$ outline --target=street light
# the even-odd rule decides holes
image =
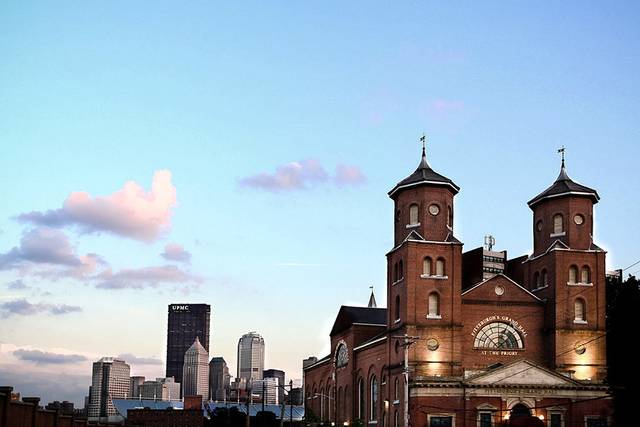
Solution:
[[[307,398],[307,400],[319,398],[317,397],[324,397],[330,400],[334,400],[334,406],[337,405],[336,400],[336,399],[328,395],[323,394],[319,393],[315,393],[312,397]],[[334,426],[337,424],[337,407],[336,410],[336,420],[331,422],[331,425]],[[322,400],[321,403],[321,417],[323,412],[322,407]]]

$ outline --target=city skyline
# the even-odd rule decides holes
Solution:
[[[284,370],[287,378],[300,378],[303,358],[328,354],[327,335],[340,304],[366,306],[373,285],[380,307],[386,299],[384,254],[393,247],[393,236],[387,226],[394,213],[386,194],[419,160],[422,132],[427,135],[427,158],[436,171],[444,171],[463,189],[457,197],[456,231],[466,251],[481,246],[487,233],[496,237],[495,249],[516,257],[534,250],[527,198],[542,191],[558,175],[562,145],[571,179],[594,186],[604,201],[596,207],[595,226],[610,269],[628,267],[640,258],[637,250],[640,182],[635,171],[640,148],[636,142],[639,105],[638,4],[628,2],[610,5],[561,4],[540,8],[496,3],[462,9],[447,5],[404,4],[391,7],[369,3],[205,5],[133,4],[118,1],[74,7],[50,3],[34,5],[11,1],[0,6],[1,52],[5,60],[0,70],[0,133],[0,182],[4,183],[0,219],[0,381],[45,401],[70,400],[80,407],[91,380],[91,364],[108,355],[124,359],[131,367],[131,376],[165,377],[167,304],[184,301],[211,305],[210,357],[224,357],[229,367],[237,367],[237,338],[256,329],[267,342],[265,367]],[[624,273],[639,273],[639,265]]]

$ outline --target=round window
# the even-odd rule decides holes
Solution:
[[[431,204],[428,209],[430,214],[436,216],[434,215],[438,215],[440,208],[435,204]]]
[[[498,285],[497,285],[494,290],[496,294],[496,295],[500,296],[504,294],[505,290],[502,286]]]
[[[582,343],[578,342],[577,342],[574,347],[575,352],[579,355],[581,355],[585,353],[586,352],[586,348]]]
[[[584,222],[584,218],[581,214],[577,214],[574,216],[574,220],[575,224],[580,225],[582,225]]]
[[[542,220],[538,220],[540,221],[537,221],[536,225],[536,229],[538,232],[542,231],[543,225],[543,224]]]
[[[427,341],[427,346],[428,350],[433,351],[437,350],[439,347],[439,343],[437,339],[433,338],[429,338]]]

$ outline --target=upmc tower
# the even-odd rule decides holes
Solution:
[[[193,343],[197,337],[204,348],[209,352],[210,315],[211,309],[209,304],[169,304],[168,309],[166,376],[168,377],[173,376],[176,382],[182,382],[184,358],[185,353]]]

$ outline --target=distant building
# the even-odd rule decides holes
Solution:
[[[211,307],[207,304],[169,304],[168,309],[167,344],[166,377],[173,377],[177,380],[181,380],[183,376],[184,355],[197,337],[206,351],[209,352],[210,318]]]
[[[173,377],[168,378],[158,378],[154,381],[145,381],[140,387],[141,399],[171,400],[180,400],[180,383],[175,382]]]
[[[48,410],[56,411],[63,415],[67,415],[74,416],[74,403],[67,401],[59,402],[61,401],[54,401],[49,403],[45,407],[45,409]]]
[[[209,387],[210,399],[217,401],[226,401],[228,398],[228,393],[230,386],[230,377],[228,367],[223,357],[213,357],[209,363]]]
[[[265,349],[264,339],[260,335],[255,332],[249,332],[241,337],[238,344],[237,371],[237,377],[249,380],[258,380],[262,379],[264,367]]]
[[[262,402],[263,400],[265,404],[276,405],[280,404],[278,396],[279,383],[279,379],[274,377],[269,378],[264,378],[260,380],[252,380],[251,393],[253,396],[258,398]]]
[[[182,388],[183,396],[191,396],[200,395],[205,401],[209,399],[209,374],[208,353],[202,345],[197,337],[196,337],[193,343],[185,353],[184,360],[182,383]]]
[[[303,364],[303,369],[304,369],[314,364],[318,361],[318,358],[312,356],[305,359],[303,359],[302,366]]]
[[[103,357],[97,362],[93,363],[92,384],[90,391],[88,414],[88,420],[92,422],[118,422],[123,419],[117,412],[112,403],[113,399],[119,399],[126,398],[129,392],[130,386],[130,366],[124,361],[116,358],[108,357]]]
[[[164,409],[138,408],[130,409],[126,410],[127,416],[126,426],[138,426],[142,427],[146,426],[163,427],[201,427],[204,423],[204,419],[202,407],[202,398],[192,396],[185,399],[183,409],[177,410],[170,408]]]
[[[498,274],[505,274],[507,259],[507,251],[498,251],[488,250],[482,247],[481,247],[462,253],[462,275],[463,279],[462,288],[464,290],[469,288],[476,284],[488,279]]]
[[[278,403],[282,403],[284,400],[285,391],[284,393],[285,378],[285,372],[281,370],[275,369],[268,369],[263,372],[263,378],[278,378]]]
[[[303,388],[301,387],[296,387],[298,388],[293,388],[289,393],[286,404],[290,405],[303,405]]]
[[[134,376],[130,377],[130,385],[129,396],[127,397],[133,398],[137,398],[141,396],[140,387],[145,381],[145,377],[143,376]]]

